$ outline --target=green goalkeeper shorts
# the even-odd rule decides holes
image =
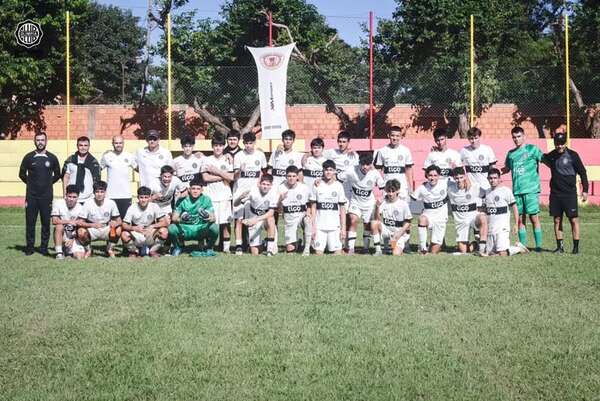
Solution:
[[[516,194],[515,197],[516,203],[518,210],[519,216],[524,214],[529,215],[534,215],[539,214],[540,210],[539,197],[539,193],[528,193],[524,194]]]

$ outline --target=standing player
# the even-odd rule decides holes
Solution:
[[[239,145],[240,136],[240,132],[236,130],[232,130],[228,132],[226,137],[227,145],[222,152],[226,155],[230,155],[232,161],[238,152],[242,151],[242,149]]]
[[[385,196],[383,202],[378,202],[375,214],[376,218],[372,225],[375,248],[375,255],[382,255],[381,240],[383,237],[384,243],[390,243],[393,255],[399,256],[403,254],[404,249],[410,238],[410,230],[412,215],[408,203],[403,199],[399,197],[401,186],[399,180],[392,178],[385,183]]]
[[[322,164],[327,159],[323,156],[324,142],[322,138],[315,138],[311,140],[310,147],[310,154],[305,154],[302,159],[303,175],[303,182],[311,189],[316,179],[321,179],[323,172]]]
[[[248,227],[248,241],[252,255],[258,255],[261,242],[261,236],[263,228],[266,228],[267,235],[266,240],[267,243],[266,256],[273,256],[276,252],[275,231],[275,223],[274,214],[278,204],[278,196],[277,189],[272,187],[273,181],[273,177],[267,173],[260,177],[258,186],[253,187],[244,191],[234,201],[234,206],[246,205],[245,219],[241,222]]]
[[[427,167],[425,172],[426,182],[418,187],[411,196],[413,200],[419,201],[423,201],[424,209],[423,213],[419,216],[418,225],[418,232],[420,252],[425,255],[428,252],[427,243],[428,230],[431,230],[431,253],[436,254],[440,252],[445,234],[448,215],[448,208],[447,179],[441,179],[440,167],[434,164]]]
[[[99,181],[101,172],[99,162],[89,153],[90,141],[88,137],[82,136],[77,139],[77,151],[66,160],[63,169],[63,192],[68,185],[76,185],[80,191],[79,202],[83,203],[94,196],[93,191],[93,184]]]
[[[101,169],[107,169],[107,197],[115,201],[119,210],[121,218],[124,218],[128,208],[131,204],[132,193],[131,189],[132,175],[130,168],[135,170],[137,166],[134,155],[124,151],[124,139],[122,135],[117,135],[112,138],[113,150],[109,150],[104,153],[100,160],[100,165]]]
[[[54,236],[56,255],[56,260],[63,260],[67,256],[72,256],[78,259],[83,259],[86,250],[76,241],[77,224],[77,220],[81,211],[82,207],[78,201],[79,191],[75,185],[69,185],[66,189],[66,197],[54,201],[51,214],[52,216],[52,223],[55,227]]]
[[[466,254],[469,250],[469,235],[472,228],[475,232],[475,239],[478,244],[478,255],[484,255],[486,251],[487,229],[487,220],[485,214],[478,212],[482,205],[482,199],[485,194],[485,190],[481,189],[477,183],[470,182],[466,175],[464,167],[458,167],[453,170],[454,181],[449,181],[448,188],[448,195],[455,224],[457,245],[459,253]]]
[[[493,150],[490,146],[480,143],[481,133],[480,129],[473,127],[468,130],[467,135],[469,144],[462,149],[460,153],[461,161],[465,168],[469,182],[473,184],[477,184],[479,188],[486,190],[490,187],[487,179],[487,175],[490,168],[494,167],[497,161]]]
[[[48,253],[48,245],[50,237],[50,217],[51,205],[53,197],[53,184],[60,179],[60,168],[58,160],[55,155],[46,150],[47,140],[47,135],[43,132],[39,132],[34,135],[35,150],[26,154],[21,163],[19,171],[19,177],[26,185],[26,202],[25,206],[26,228],[26,247],[24,253],[28,256],[34,254],[35,233],[35,229],[38,213],[40,214],[41,222],[41,241],[40,252],[46,256]]]
[[[165,215],[169,216],[172,211],[172,207],[176,203],[178,199],[183,197],[186,195],[187,187],[180,179],[174,176],[174,168],[168,165],[164,165],[160,170],[160,180],[150,188],[152,192],[151,200],[157,204]]]
[[[359,156],[359,165],[338,174],[338,179],[347,185],[351,185],[352,193],[348,208],[349,224],[347,236],[348,246],[348,254],[353,254],[355,246],[357,228],[359,219],[362,219],[364,228],[363,235],[363,252],[368,254],[371,229],[371,222],[374,216],[375,202],[375,197],[372,191],[376,188],[383,189],[385,184],[380,174],[373,166],[373,157],[371,153],[366,153]]]
[[[519,214],[519,227],[518,234],[520,243],[527,245],[526,219],[528,215],[533,227],[536,251],[541,251],[542,241],[542,234],[541,225],[539,217],[539,194],[541,190],[539,172],[539,164],[542,159],[543,154],[539,147],[534,145],[525,143],[526,140],[524,130],[520,127],[516,127],[511,130],[512,139],[516,147],[508,152],[502,172],[504,174],[510,171],[512,176],[512,185],[517,207]]]
[[[374,164],[376,168],[383,171],[384,182],[386,182],[392,179],[397,179],[400,184],[400,192],[399,196],[403,199],[408,200],[410,193],[414,190],[413,185],[413,166],[414,164],[411,152],[408,148],[400,143],[402,135],[400,127],[392,126],[389,136],[390,143],[384,147],[375,151]]]
[[[230,184],[233,182],[234,173],[233,164],[230,157],[224,154],[225,139],[220,135],[215,135],[211,141],[213,155],[203,158],[201,167],[202,179],[206,184],[205,193],[213,203],[215,222],[220,228],[220,236],[224,253],[230,253],[230,226],[232,219],[232,193]]]
[[[307,185],[299,181],[299,169],[295,166],[289,166],[286,170],[286,181],[279,186],[278,190],[284,218],[285,227],[284,231],[286,248],[287,253],[292,253],[296,251],[298,247],[297,231],[302,226],[304,234],[304,247],[303,256],[308,256],[310,253],[310,246],[312,235],[312,220],[309,214],[307,214],[307,206],[310,194],[310,190]]]
[[[319,186],[312,186],[312,191],[309,199],[311,203],[311,211],[313,231],[313,247],[317,255],[323,255],[325,248],[337,255],[341,254],[342,248],[342,243],[345,239],[346,225],[346,200],[344,188],[340,182],[336,180],[336,165],[334,161],[330,160],[326,160],[323,164],[323,178]]]
[[[429,166],[436,165],[440,170],[439,175],[440,175],[439,179],[443,181],[447,181],[451,174],[453,168],[462,166],[460,154],[454,150],[447,147],[447,130],[440,128],[434,130],[433,136],[435,144],[425,161],[423,169],[426,170]]]
[[[136,162],[140,178],[140,186],[146,186],[151,188],[159,182],[160,172],[161,167],[168,165],[172,166],[173,163],[172,156],[169,150],[160,147],[160,136],[158,131],[154,130],[149,130],[146,135],[147,146],[138,150],[136,153]]]
[[[500,177],[501,173],[497,168],[491,168],[488,174],[488,179],[491,187],[486,192],[484,203],[488,221],[488,236],[486,249],[487,255],[494,255],[505,256],[528,252],[527,248],[519,242],[514,246],[510,246],[510,214],[511,208],[514,220],[513,234],[517,234],[517,228],[519,225],[518,211],[514,195],[509,188],[500,185],[501,181]]]
[[[212,203],[209,197],[203,194],[203,183],[201,179],[197,177],[192,180],[189,185],[189,195],[177,204],[171,218],[172,223],[168,227],[170,241],[173,245],[171,256],[177,256],[181,254],[184,240],[196,240],[201,241],[206,240],[207,245],[205,249],[192,252],[191,256],[205,257],[216,256],[214,249],[214,245],[218,238],[219,231],[218,227],[214,222],[214,217]]]
[[[350,142],[351,136],[349,132],[345,131],[341,131],[338,135],[337,141],[338,147],[337,149],[328,149],[323,152],[325,159],[334,161],[338,175],[358,165],[358,154],[350,149]],[[344,185],[345,195],[346,199],[350,199],[352,192],[351,184],[348,183]]]
[[[262,151],[255,149],[256,137],[254,133],[249,132],[243,135],[244,150],[236,154],[234,158],[234,178],[233,199],[239,198],[241,194],[257,186],[259,182],[260,175],[267,166],[266,157]],[[242,236],[243,226],[242,221],[244,218],[244,204],[242,203],[237,206],[233,206],[233,217],[235,221],[236,254],[242,255]]]
[[[142,186],[138,188],[137,193],[138,202],[129,207],[123,221],[121,237],[123,245],[128,251],[130,257],[136,257],[144,254],[153,257],[159,257],[161,249],[168,238],[168,228],[169,223],[165,214],[156,203],[150,202],[152,193],[150,188]]]
[[[175,172],[175,176],[181,180],[187,188],[189,186],[189,182],[194,178],[200,174],[200,168],[203,156],[201,152],[194,154],[195,138],[189,135],[184,135],[180,141],[183,152],[184,153],[173,160],[173,165]]]
[[[286,181],[286,168],[293,165],[299,169],[302,168],[303,153],[293,150],[293,146],[296,136],[294,131],[289,129],[282,132],[282,145],[279,145],[275,151],[271,155],[268,164],[268,171],[274,178],[273,184],[275,188],[277,188]],[[302,173],[300,169],[300,178],[302,181]]]
[[[554,220],[554,230],[557,244],[556,253],[564,253],[563,226],[563,213],[568,218],[571,226],[573,239],[573,248],[572,253],[577,254],[579,250],[580,231],[578,213],[577,188],[576,175],[580,175],[582,186],[582,201],[586,202],[589,186],[586,170],[577,152],[572,150],[567,147],[567,136],[563,133],[557,133],[554,137],[554,141],[555,149],[549,153],[543,156],[542,162],[548,166],[551,170],[550,193],[550,200],[549,211]]]
[[[120,237],[122,221],[116,204],[113,200],[104,198],[106,197],[107,182],[99,181],[94,184],[93,191],[95,196],[84,203],[77,220],[77,239],[80,244],[86,248],[84,258],[91,256],[91,248],[90,243],[97,240],[107,241],[106,250],[108,257],[115,258],[114,246],[118,241]]]

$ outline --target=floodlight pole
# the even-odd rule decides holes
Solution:
[[[369,75],[370,73],[369,80],[369,149],[372,150],[373,148],[373,132],[374,128],[373,115],[374,104],[373,85],[373,20],[373,11],[369,11]]]
[[[172,64],[171,55],[171,16],[169,12],[167,15],[167,75],[167,100],[168,104],[167,111],[167,119],[168,141],[168,146],[171,150],[172,132],[172,91],[171,68],[171,62]]]
[[[475,93],[474,78],[475,74],[474,51],[474,17],[471,13],[470,18],[470,127],[474,126],[475,117],[474,110],[474,99]]]
[[[70,82],[70,15],[69,11],[66,11],[66,134],[67,144],[66,146],[67,154],[69,154],[70,146]]]

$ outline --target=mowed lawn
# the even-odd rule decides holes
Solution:
[[[309,257],[278,255],[272,258],[224,256],[208,259],[186,257],[136,260],[96,258],[83,262],[55,260],[38,255],[26,258],[17,247],[25,242],[22,210],[1,209],[0,216],[2,247],[0,251],[0,400],[494,400],[599,400],[600,392],[600,209],[584,209],[581,254],[556,256],[549,252],[505,258],[458,257],[449,255],[426,257],[413,254],[401,258],[365,256],[341,257]],[[555,248],[550,222],[544,211],[545,248]]]

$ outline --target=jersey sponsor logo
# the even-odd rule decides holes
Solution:
[[[371,195],[372,191],[370,190],[365,190],[354,187],[352,189],[355,194],[362,197],[367,197]]]
[[[467,172],[474,173],[482,173],[484,172],[484,166],[467,166]],[[485,168],[486,171],[488,169],[486,168]]]
[[[387,226],[394,227],[401,227],[403,222],[392,219],[383,218],[383,224]]]
[[[475,211],[476,209],[476,204],[465,204],[461,205],[452,205],[452,210],[458,212],[463,212]]]
[[[286,176],[286,170],[282,169],[273,169],[273,171],[272,171],[274,176],[281,177]]]
[[[252,213],[258,216],[264,215],[268,210],[268,202],[266,208],[255,208],[251,207],[250,209]]]
[[[323,172],[320,170],[313,170],[305,169],[304,168],[303,173],[305,176],[314,177],[321,177],[323,176]]]
[[[424,202],[424,208],[427,209],[436,209],[442,207],[446,202],[445,198],[444,200],[433,202],[427,203],[429,202]]]
[[[317,202],[317,209],[322,210],[336,210],[338,209],[338,205],[337,203],[329,202]]]
[[[517,176],[518,175],[523,175],[525,172],[525,168],[522,166],[521,166],[516,169]]]
[[[292,205],[290,206],[284,206],[283,209],[284,213],[298,213],[306,211],[306,205]]]
[[[487,208],[486,209],[486,213],[489,215],[495,215],[504,214],[508,212],[508,208],[506,207],[489,207]]]
[[[384,167],[384,173],[387,174],[401,174],[405,173],[405,167],[401,166],[386,166],[388,167]]]
[[[240,177],[245,178],[258,178],[260,174],[260,172],[258,171],[242,171],[240,175]]]
[[[188,182],[192,180],[194,178],[195,174],[186,174],[188,175],[183,175],[178,178],[183,182]]]

